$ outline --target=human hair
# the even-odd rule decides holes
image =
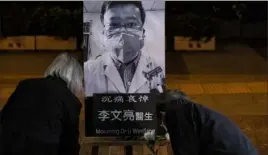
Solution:
[[[80,64],[75,58],[71,56],[66,53],[61,53],[63,54],[58,55],[47,69],[45,72],[45,77],[50,76],[61,78],[63,80],[67,83],[67,86],[73,94],[77,96],[81,95],[82,92],[83,94],[83,70]]]
[[[156,98],[157,112],[158,117],[160,116],[160,112],[165,112],[166,108],[170,105],[168,104],[172,104],[171,102],[175,100],[188,101],[190,101],[190,98],[183,92],[179,90],[175,89],[165,89],[163,93],[161,93],[154,91],[153,94]]]
[[[187,95],[183,92],[177,89],[167,89],[166,92],[167,95],[166,95],[169,101],[170,100],[183,99],[188,100],[189,99]]]
[[[146,14],[141,1],[104,1],[102,5],[100,17],[102,23],[103,25],[104,16],[105,12],[109,9],[117,5],[125,5],[130,4],[134,5],[139,9],[141,14],[141,20],[143,25],[145,21]]]

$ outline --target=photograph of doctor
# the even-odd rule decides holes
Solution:
[[[165,76],[164,71],[148,54],[148,52],[144,52],[140,49],[144,47],[145,31],[143,27],[146,18],[146,14],[141,1],[106,1],[102,4],[100,19],[103,25],[104,45],[105,53],[93,60],[89,60],[84,63],[85,83],[85,95],[88,97],[93,96],[94,93],[148,93],[152,90],[157,90],[161,92]]]

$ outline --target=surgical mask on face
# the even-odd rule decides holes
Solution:
[[[111,53],[114,58],[123,63],[126,63],[132,61],[139,53],[140,52],[142,47],[143,47],[144,42],[142,34],[137,34],[126,32],[121,32],[117,34],[115,34],[113,35],[106,40],[106,48],[107,50],[113,52]]]

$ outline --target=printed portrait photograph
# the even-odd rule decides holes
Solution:
[[[88,1],[84,2],[84,69],[85,95],[87,97],[91,97],[95,94],[106,93],[149,93],[153,90],[156,90],[162,93],[165,79],[165,1],[147,0],[145,1]]]

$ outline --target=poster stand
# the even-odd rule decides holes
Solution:
[[[131,140],[127,141],[120,140],[115,138],[92,137],[90,138],[85,138],[84,143],[83,141],[82,147],[88,147],[87,151],[82,152],[79,154],[84,155],[154,155],[147,146],[146,147],[147,143],[146,141],[135,141]],[[160,148],[157,155],[173,155],[170,145],[167,141],[160,141],[162,142],[156,144],[156,148]],[[116,152],[112,149],[110,148],[113,147],[120,148],[120,151]]]

